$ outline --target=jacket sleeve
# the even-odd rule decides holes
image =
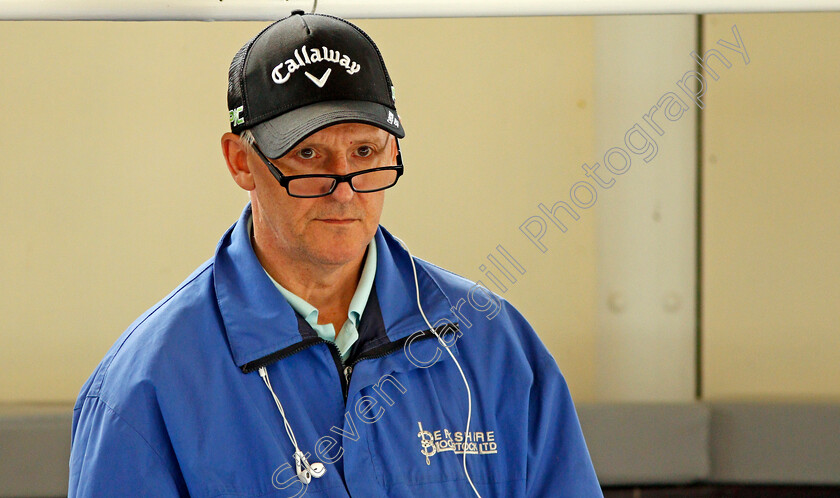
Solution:
[[[141,434],[134,429],[98,396],[89,396],[74,410],[71,449],[68,497],[139,496],[172,497],[189,495],[179,471],[175,462],[160,455]]]
[[[596,476],[567,385],[553,358],[543,346],[535,360],[534,381],[531,389],[528,416],[527,496],[532,497],[550,496],[576,498],[603,497],[602,492]]]

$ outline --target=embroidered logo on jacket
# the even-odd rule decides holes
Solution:
[[[419,430],[418,435],[421,445],[421,452],[425,457],[427,465],[430,465],[430,457],[438,453],[449,451],[461,455],[465,453],[483,455],[497,453],[494,431],[456,432],[452,432],[447,429],[432,431],[423,430],[422,423],[418,421]]]

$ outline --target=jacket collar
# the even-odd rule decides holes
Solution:
[[[213,269],[215,293],[234,361],[239,368],[257,360],[319,340],[311,328],[303,326],[296,313],[266,275],[251,246],[247,225],[252,206],[248,203],[237,222],[225,233],[216,249]],[[353,354],[360,354],[389,342],[395,342],[428,328],[417,308],[414,278],[408,253],[390,233],[380,226],[375,235],[378,256],[374,287],[360,325],[360,350]],[[449,309],[453,306],[443,291],[430,275],[418,264],[417,275],[424,312],[432,325],[443,319],[455,321]]]

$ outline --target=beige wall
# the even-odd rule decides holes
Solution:
[[[703,359],[705,392],[708,398],[805,397],[840,398],[840,258],[840,117],[840,13],[826,14],[708,16],[705,33],[706,40],[731,39],[730,27],[736,23],[750,54],[750,64],[730,72],[710,89],[705,116],[703,305],[704,340]]]
[[[228,179],[217,140],[226,127],[226,68],[235,50],[265,23],[0,23],[0,98],[3,163],[0,178],[3,235],[0,343],[0,401],[70,401],[117,335],[210,255],[220,235],[236,218],[247,197]],[[408,243],[416,254],[473,279],[488,280],[478,268],[500,243],[528,270],[504,295],[524,312],[553,352],[578,400],[593,399],[596,273],[594,219],[585,215],[564,235],[551,231],[543,240],[551,249],[543,255],[518,232],[519,224],[580,178],[580,164],[595,158],[592,105],[594,39],[591,18],[363,21],[359,23],[379,42],[397,86],[398,105],[409,136],[402,142],[408,173],[388,197],[383,223]],[[731,39],[730,26],[737,23],[752,60],[710,87],[704,117],[703,383],[708,397],[840,397],[840,332],[836,323],[840,281],[838,132],[840,18],[837,14],[707,16],[706,40]]]
[[[247,197],[228,179],[217,140],[226,127],[226,75],[230,57],[265,23],[5,23],[0,23],[0,89],[3,164],[0,181],[4,245],[1,263],[0,401],[70,401],[111,344],[136,317],[161,298],[211,254],[220,235],[236,219]],[[501,243],[528,271],[504,295],[522,309],[552,350],[578,398],[590,396],[593,372],[594,268],[592,219],[580,224],[543,256],[517,230],[535,208],[535,199],[555,199],[554,187],[567,187],[591,152],[592,35],[590,18],[366,21],[360,23],[379,43],[395,81],[399,108],[409,136],[402,142],[407,171],[399,186],[389,193],[383,223],[408,243],[416,254],[473,279],[483,278],[479,268],[487,254]]]

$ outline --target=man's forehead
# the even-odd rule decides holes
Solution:
[[[316,132],[302,140],[299,145],[311,143],[315,143],[339,141],[365,141],[384,142],[392,135],[386,131],[374,126],[362,123],[343,123],[330,126]]]

